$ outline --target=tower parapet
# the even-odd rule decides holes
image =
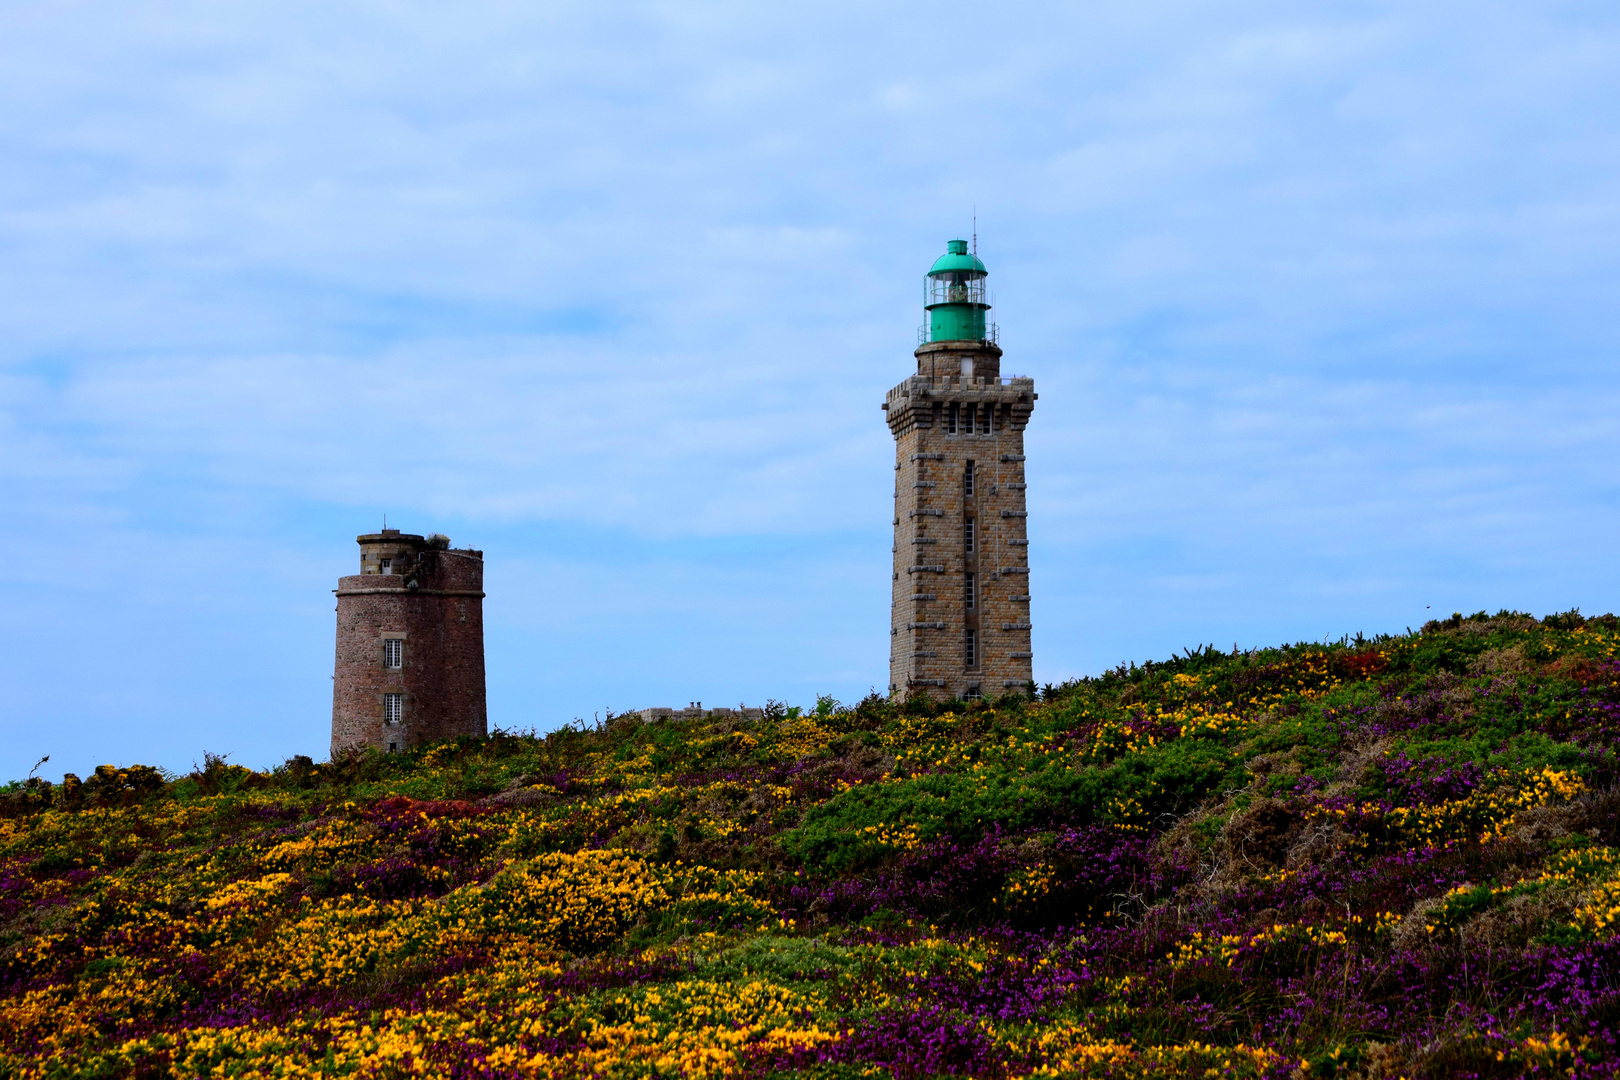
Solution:
[[[987,319],[984,264],[957,239],[927,273],[928,322],[916,352],[917,372],[888,392],[883,408],[896,441],[890,694],[898,697],[921,691],[937,699],[991,696],[1032,687],[1032,661],[1024,431],[1037,398],[1031,377],[1003,377],[995,327]]]
[[[331,751],[333,755],[369,748],[389,752],[464,735],[487,736],[487,720],[482,616],[483,552],[451,548],[447,537],[414,535],[386,529],[357,537],[361,550],[361,573],[339,578]]]

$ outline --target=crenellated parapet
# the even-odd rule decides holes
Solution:
[[[965,425],[969,406],[973,410],[976,423],[982,423],[981,417],[989,415],[991,428],[1022,432],[1028,422],[1037,397],[1032,377],[1003,378],[992,376],[938,376],[915,375],[889,390],[883,405],[891,432],[897,438],[915,428],[928,429],[948,427],[951,408],[957,409],[958,425]]]

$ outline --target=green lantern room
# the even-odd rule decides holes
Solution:
[[[987,321],[988,304],[985,282],[987,270],[977,255],[970,252],[966,241],[959,239],[948,241],[947,252],[934,262],[925,279],[925,306],[929,319],[921,336],[923,342],[960,341],[996,341],[996,327]]]

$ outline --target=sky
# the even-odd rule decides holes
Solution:
[[[0,504],[9,553],[0,582],[0,780],[142,762],[184,772],[210,752],[256,768],[328,749],[336,579],[358,568],[355,535],[388,525],[484,549],[490,723],[538,731],[644,706],[854,700],[886,685],[893,443],[878,405],[912,371],[924,272],[949,239],[978,233],[1009,373],[1033,376],[1040,398],[1026,435],[1035,678],[1047,684],[1212,643],[1224,649],[1398,631],[1459,610],[1620,610],[1620,371],[1620,12],[1612,4],[1547,2],[986,4],[309,3],[0,4]]]

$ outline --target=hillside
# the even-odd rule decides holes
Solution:
[[[649,1075],[1612,1076],[1618,1073],[1620,850],[1615,741],[1620,702],[1617,619],[1503,614],[1432,622],[1419,634],[1228,654],[1206,650],[995,703],[771,707],[765,719],[644,722],[631,715],[542,737],[512,735],[319,766],[301,757],[261,774],[213,758],[188,777],[105,767],[83,782],[10,784],[0,802],[0,1076],[635,1076]]]

